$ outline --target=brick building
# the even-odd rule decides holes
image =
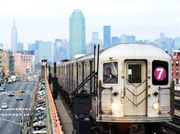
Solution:
[[[15,72],[18,74],[30,74],[34,72],[34,68],[35,64],[34,61],[35,63],[35,59],[34,55],[26,54],[19,53],[15,53],[14,55],[15,61]]]
[[[180,50],[172,50],[171,56],[172,60],[172,79],[174,80],[175,84],[175,88],[176,90],[180,90]]]
[[[14,72],[14,57],[12,52],[11,51],[1,50],[0,51],[0,69],[1,73],[4,72],[5,74],[9,74]]]

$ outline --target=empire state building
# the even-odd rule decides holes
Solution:
[[[15,25],[15,21],[14,19],[14,24],[12,28],[11,35],[11,48],[12,52],[16,52],[17,50],[17,37],[18,39],[17,34],[17,30]]]

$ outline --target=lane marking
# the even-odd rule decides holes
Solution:
[[[19,108],[14,108],[2,109],[0,107],[0,111],[15,111],[13,110],[19,111],[17,110],[30,111],[34,109],[28,108],[21,108],[23,109]]]
[[[26,116],[30,116],[32,114],[28,113],[21,114],[23,113],[21,113],[17,114],[0,114],[0,116],[10,116],[8,117],[17,116],[23,116],[21,115]],[[15,119],[14,120],[15,122]],[[0,121],[1,121],[1,120],[0,119]]]

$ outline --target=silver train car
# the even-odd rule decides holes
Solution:
[[[99,58],[97,76],[95,79],[92,77],[80,87],[77,93],[85,92],[90,94],[95,93],[95,95],[91,95],[90,100],[90,114],[93,124],[100,133],[106,132],[115,133],[125,132],[132,133],[138,131],[138,130],[143,133],[152,133],[160,131],[160,123],[166,121],[171,121],[173,112],[172,105],[171,90],[173,90],[172,84],[171,59],[169,55],[159,48],[145,44],[119,44],[103,50],[99,52]],[[94,60],[94,54],[92,53],[71,60],[66,62],[59,63],[56,68],[57,72],[58,82],[62,90],[71,96],[72,92],[85,80],[94,72],[95,63]]]

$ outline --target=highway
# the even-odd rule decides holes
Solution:
[[[21,126],[11,122],[3,120],[4,119],[12,121],[20,124],[20,123],[22,119],[22,110],[23,108],[23,121],[25,121],[26,120],[28,116],[30,116],[32,110],[30,109],[31,101],[31,92],[35,87],[36,83],[34,82],[15,82],[17,83],[10,84],[6,84],[6,88],[4,92],[0,92],[0,134],[20,134]],[[14,92],[12,93],[17,94],[17,91],[22,89],[26,91],[29,91],[29,93],[23,93],[22,96],[23,99],[21,103],[21,101],[17,101],[15,96],[9,97],[8,94],[10,92]],[[1,109],[1,104],[4,102],[8,104],[8,109]],[[22,105],[22,109],[21,108]]]

